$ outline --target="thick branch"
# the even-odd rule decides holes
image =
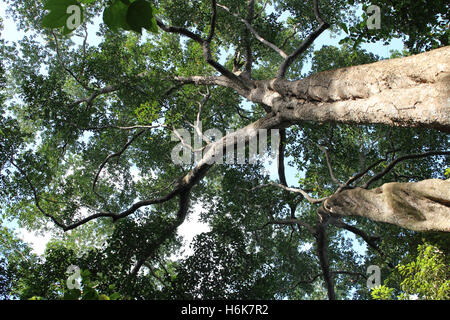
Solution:
[[[373,249],[376,250],[383,259],[387,259],[385,254],[380,248],[378,244],[381,239],[380,236],[371,236],[362,230],[354,226],[347,224],[342,221],[338,219],[330,219],[332,224],[338,227],[346,230],[351,232],[360,237]],[[388,266],[394,269],[394,265],[390,262],[388,262]]]
[[[278,151],[277,156],[278,154],[278,171],[279,179],[281,184],[287,187],[287,182],[285,174],[284,156],[286,140],[286,129],[281,129],[278,144]]]
[[[95,91],[90,96],[86,98],[80,99],[74,102],[73,105],[76,105],[85,102],[89,108],[91,106],[96,98],[101,95],[117,91],[121,88],[120,87],[116,85],[110,85]]]
[[[370,236],[367,234],[362,230],[354,226],[350,225],[347,224],[341,221],[342,220],[333,219],[331,223],[336,226],[343,229],[347,230],[359,236],[372,248],[378,251],[379,251],[379,247],[377,243],[380,239],[380,237],[376,236]]]
[[[357,181],[357,180],[361,178],[365,175],[371,170],[379,164],[385,160],[383,159],[379,159],[366,168],[359,172],[355,174],[351,177],[342,185],[337,189],[335,193],[338,193],[347,188],[353,183]]]
[[[180,34],[185,36],[201,44],[203,43],[203,40],[201,36],[192,32],[187,29],[180,27],[171,26],[167,26],[157,17],[155,17],[157,24],[162,30],[166,32]]]
[[[406,183],[400,183],[394,182],[385,184],[381,187],[369,190],[358,188],[343,191],[330,197],[324,201],[322,208],[332,215],[341,216],[362,216],[374,221],[384,222],[392,224],[408,229],[418,231],[441,231],[450,232],[450,180],[429,179],[418,182]]]
[[[32,188],[34,192],[36,205],[42,213],[49,217],[60,227],[65,231],[74,229],[92,220],[103,217],[107,217],[111,218],[115,221],[126,217],[134,213],[141,208],[147,206],[166,202],[192,189],[206,174],[213,165],[218,154],[225,154],[227,146],[234,146],[240,141],[248,142],[253,136],[257,134],[258,129],[272,129],[281,125],[280,119],[272,116],[268,115],[241,129],[227,135],[217,141],[210,144],[208,150],[204,153],[203,157],[191,171],[178,180],[170,192],[163,196],[151,199],[142,200],[135,203],[127,209],[119,213],[103,212],[96,213],[71,224],[66,225],[58,221],[52,216],[46,213],[39,204],[38,194],[36,189]],[[24,171],[20,170],[25,175]],[[221,153],[218,152],[222,149]]]
[[[450,105],[449,98],[450,78],[450,46],[413,56],[380,61],[375,63],[322,72],[301,80],[293,81],[282,79],[276,79],[260,81],[254,81],[255,89],[250,90],[245,97],[252,102],[264,103],[270,107],[288,122],[292,124],[307,121],[319,123],[330,122],[356,124],[382,124],[393,126],[432,128],[450,133]]]
[[[210,31],[208,36],[204,42],[211,43],[215,33],[216,23],[217,11],[217,7],[216,0],[211,0],[211,14]]]
[[[251,79],[252,68],[253,62],[253,55],[249,30],[247,30],[246,35],[246,58],[245,71],[248,76],[249,79]],[[249,22],[250,26],[253,22],[255,12],[255,0],[248,0],[248,8],[247,21]]]
[[[322,273],[327,290],[329,300],[336,300],[335,294],[333,277],[330,271],[328,253],[328,242],[326,234],[326,228],[325,224],[319,223],[316,229],[317,230],[316,237],[317,251],[321,268],[322,269]]]

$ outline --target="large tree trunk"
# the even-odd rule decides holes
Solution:
[[[276,79],[260,81],[248,81],[253,84],[253,88],[240,93],[250,100],[270,107],[287,125],[304,121],[323,122],[333,122],[363,124],[375,123],[398,126],[434,128],[450,133],[450,46],[435,50],[414,56],[396,59],[385,60],[370,64],[329,71],[322,72],[298,81],[290,81],[283,79]]]
[[[358,188],[343,191],[334,195],[325,201],[323,205],[326,212],[336,216],[363,216],[375,221],[390,223],[398,226],[417,231],[443,231],[450,232],[450,180],[431,179],[413,183],[387,183],[380,187],[369,190]]]

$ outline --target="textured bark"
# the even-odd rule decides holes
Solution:
[[[298,123],[303,121],[353,123],[362,124],[376,123],[397,126],[435,128],[450,133],[450,46],[435,50],[414,56],[396,59],[385,60],[370,64],[322,72],[298,81],[290,81],[283,79],[276,79],[260,81],[253,81],[253,89],[242,94],[249,100],[267,105],[288,123]]]
[[[408,229],[418,231],[443,231],[450,232],[450,180],[429,179],[418,182],[410,183],[387,183],[378,188],[368,190],[360,188],[345,190],[332,196],[324,202],[323,207],[329,214],[337,216],[363,216],[375,221],[390,223]]]

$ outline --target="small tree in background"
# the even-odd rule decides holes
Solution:
[[[448,264],[445,260],[445,256],[441,250],[435,246],[428,244],[418,245],[418,254],[416,259],[406,264],[400,264],[396,266],[397,275],[393,273],[389,279],[385,282],[386,284],[373,289],[371,294],[373,299],[382,300],[392,300],[396,298],[403,300],[417,299],[426,300],[446,300],[450,299],[450,280],[448,280],[449,270]],[[385,285],[398,277],[401,277],[400,290],[399,294],[395,296],[396,290]]]

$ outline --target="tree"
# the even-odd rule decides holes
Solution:
[[[82,254],[79,263],[106,275],[110,267],[115,269],[104,284],[115,284],[124,296],[144,298],[178,297],[183,292],[190,297],[277,297],[308,298],[322,295],[313,282],[322,277],[329,298],[344,297],[355,285],[363,298],[364,266],[372,259],[388,267],[408,246],[398,241],[400,233],[410,242],[417,242],[417,232],[449,232],[450,180],[442,179],[449,153],[450,109],[448,102],[449,46],[406,57],[383,60],[360,49],[359,44],[374,33],[360,33],[353,0],[274,1],[272,14],[264,1],[151,1],[83,1],[83,24],[74,30],[66,29],[67,12],[50,5],[21,0],[9,8],[22,27],[42,36],[45,43],[27,37],[20,42],[20,50],[3,44],[2,56],[10,76],[9,94],[20,99],[10,101],[1,140],[7,146],[1,154],[4,214],[35,230],[50,221],[64,233],[55,236]],[[265,130],[278,129],[277,158],[278,179],[274,180],[260,172],[263,161],[216,164],[221,152],[237,146],[240,141],[248,142]],[[199,236],[195,243],[197,256],[171,263],[168,258],[181,246],[175,232],[198,203],[206,209],[203,219],[211,225],[212,233]],[[222,137],[203,137],[202,154],[194,163],[173,164],[170,154],[178,143],[188,149],[188,141],[172,141],[171,131],[180,135],[181,129],[200,132],[202,128],[234,129]],[[408,48],[414,53],[446,44],[443,33],[436,42],[431,35],[411,37],[413,31],[400,28],[394,18],[376,36],[386,40],[398,33],[409,37]],[[311,44],[326,30],[337,26],[351,32],[343,48],[326,47],[312,54]],[[436,22],[440,14],[448,14],[443,4],[422,17],[421,7],[384,4],[383,9],[422,18],[419,25]],[[360,237],[373,251],[360,260],[355,252],[346,249],[346,231]],[[87,24],[102,13],[105,25],[101,25],[99,46],[89,46]],[[298,187],[288,185],[285,166],[286,158],[300,171]],[[307,78],[301,72],[303,60],[313,54],[313,70]],[[229,279],[229,286],[211,286],[207,275],[224,283]],[[191,278],[200,277],[200,287],[193,287]],[[62,13],[63,23],[52,24],[51,15],[59,19]],[[291,13],[285,20],[279,19],[283,9]],[[74,241],[82,233],[85,244]],[[155,33],[139,35],[143,28]],[[389,240],[397,245],[386,249]],[[436,237],[448,240],[447,233]],[[423,38],[433,44],[424,46]]]
[[[397,265],[395,270],[398,274],[393,274],[387,282],[394,282],[398,276],[403,277],[399,287],[401,291],[397,298],[404,300],[414,299],[433,300],[448,300],[450,297],[450,283],[448,279],[448,275],[449,269],[444,256],[443,252],[433,245],[426,244],[418,246],[418,254],[416,259],[406,264]],[[392,299],[392,295],[395,289],[384,285],[373,289],[371,295],[376,299]]]

